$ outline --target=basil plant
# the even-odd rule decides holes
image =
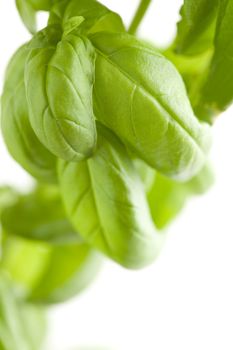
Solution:
[[[137,31],[151,1],[141,0],[128,29],[120,15],[95,0],[16,0],[17,11],[30,34],[29,41],[22,44],[13,55],[6,69],[1,100],[1,132],[10,155],[34,180],[34,186],[25,193],[7,186],[0,187],[1,254],[0,269],[0,291],[2,304],[0,308],[0,348],[8,350],[40,349],[44,333],[43,315],[50,304],[63,302],[77,295],[90,285],[100,269],[104,257],[128,269],[139,269],[151,264],[159,255],[166,239],[166,233],[172,222],[192,196],[205,193],[213,183],[213,175],[208,156],[212,141],[211,129],[217,116],[233,102],[233,55],[232,36],[233,0],[183,0],[176,37],[169,47],[161,50],[139,37]],[[39,11],[47,11],[48,19],[46,27],[38,31],[36,18]],[[36,329],[24,329],[27,322],[37,323]],[[8,316],[10,312],[15,324]]]

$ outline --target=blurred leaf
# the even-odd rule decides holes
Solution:
[[[100,255],[91,249],[85,244],[76,244],[61,246],[54,246],[44,243],[37,243],[18,238],[8,237],[4,240],[3,251],[3,256],[1,265],[2,269],[8,272],[12,279],[16,288],[21,296],[35,302],[48,303],[55,303],[67,300],[86,288],[93,280],[100,268]]]
[[[0,348],[3,350],[40,350],[45,333],[45,320],[43,311],[41,308],[26,304],[18,299],[13,290],[13,286],[7,276],[2,271],[0,274]]]
[[[176,52],[189,55],[194,55],[199,54],[208,49],[213,45],[213,41],[214,37],[216,22],[216,17],[218,2],[220,0],[184,0],[184,2],[180,12],[181,16],[181,19],[177,26],[178,32],[176,40]]]
[[[13,204],[17,199],[18,198],[18,194],[16,190],[8,186],[1,186],[0,189],[0,215],[2,211],[5,207],[6,207]]]
[[[58,190],[55,186],[38,186],[32,193],[25,195],[20,195],[15,204],[4,209],[1,216],[2,226],[7,233],[24,237],[29,239],[48,242],[55,244],[62,244],[74,242],[80,242],[81,238],[67,219],[60,197]]]
[[[233,24],[233,0],[220,0],[218,20],[214,44],[215,50],[208,76],[200,96],[200,107],[201,107],[215,115],[226,109],[233,100]]]
[[[156,173],[154,169],[149,166],[144,162],[141,160],[136,158],[135,160],[134,158],[134,164],[144,185],[145,191],[148,192],[151,188],[153,184],[155,176]]]
[[[177,182],[161,175],[157,173],[153,186],[151,190],[148,195],[149,204],[151,209],[151,213],[155,223],[158,228],[161,229],[168,225],[180,212],[184,206],[187,200],[194,195],[204,194],[210,187],[213,183],[213,174],[211,170],[207,165],[195,177],[187,182],[183,183]]]
[[[16,0],[16,5],[21,18],[24,24],[27,28],[32,34],[36,32],[36,12],[31,3],[29,0]]]

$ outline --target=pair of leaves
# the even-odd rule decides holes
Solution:
[[[164,236],[157,233],[151,219],[142,183],[133,164],[124,147],[117,137],[107,129],[100,125],[98,127],[98,144],[97,149],[92,158],[78,163],[61,161],[59,165],[59,179],[62,196],[69,216],[73,224],[87,242],[100,250],[108,256],[124,266],[131,268],[138,268],[146,265],[153,261],[158,254],[160,250]]]
[[[33,176],[39,180],[45,182],[56,182],[56,159],[41,143],[32,129],[29,119],[29,114],[28,105],[26,97],[24,78],[24,72],[25,62],[28,55],[27,45],[22,45],[13,56],[9,64],[6,72],[1,105],[1,123],[3,136],[8,149],[13,158],[26,170]]]
[[[5,274],[1,271],[0,276],[0,349],[5,350],[39,350],[42,344],[45,334],[45,322],[44,313],[41,308],[26,304],[19,300],[14,291],[13,284]]]
[[[210,109],[216,114],[224,110],[232,103],[233,97],[233,43],[232,45],[233,29],[232,25],[233,17],[233,0],[221,0],[219,6],[219,10],[214,45],[215,49],[208,76],[204,85],[200,103],[209,109]]]
[[[98,31],[102,29],[124,30],[121,18],[94,0],[85,1],[66,1],[60,2],[54,7],[49,21],[51,25],[44,30],[35,35],[30,44],[30,54],[26,63],[25,80],[30,113],[30,121],[35,132],[42,143],[56,156],[69,161],[78,161],[90,156],[94,152],[96,144],[96,132],[92,101],[92,91],[94,80],[95,56],[95,50],[86,36],[87,32]]]

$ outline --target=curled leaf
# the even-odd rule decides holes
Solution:
[[[45,182],[56,182],[56,159],[41,143],[38,139],[31,126],[29,119],[29,115],[28,106],[26,98],[24,79],[24,68],[26,59],[28,55],[27,45],[24,45],[18,49],[12,58],[8,66],[5,79],[1,104],[1,123],[3,136],[8,149],[13,158],[26,170],[33,176],[39,180]]]
[[[182,79],[173,65],[163,56],[154,49],[135,38],[125,33],[114,34],[110,33],[97,33],[90,38],[97,51],[96,74],[94,89],[95,115],[101,122],[114,131],[127,146],[135,152],[137,156],[162,173],[170,177],[182,179],[187,179],[195,175],[203,165],[210,146],[210,133],[209,128],[205,123],[201,124],[194,115]]]
[[[92,104],[92,90],[94,79],[95,49],[87,38],[71,33],[64,36],[60,26],[50,26],[37,34],[32,40],[30,47],[31,51],[27,60],[25,70],[25,82],[30,115],[31,124],[40,141],[55,155],[63,159],[71,161],[77,161],[88,157],[93,153],[96,143],[96,130]]]

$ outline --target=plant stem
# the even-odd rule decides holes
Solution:
[[[135,34],[137,31],[140,24],[148,9],[151,2],[151,0],[140,0],[139,7],[138,7],[131,23],[128,32],[131,34]]]

